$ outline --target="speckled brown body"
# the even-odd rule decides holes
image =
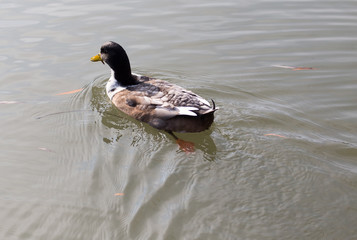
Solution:
[[[176,132],[198,132],[203,131],[209,128],[213,122],[215,109],[211,108],[206,101],[196,94],[183,88],[165,81],[144,77],[136,77],[141,83],[127,87],[127,89],[120,91],[113,96],[112,101],[115,106],[122,111],[138,120],[145,122],[158,129]],[[198,116],[179,115],[177,106],[184,107],[192,107],[198,109],[192,111]]]

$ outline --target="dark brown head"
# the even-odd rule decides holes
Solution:
[[[91,58],[91,61],[95,62],[98,61],[102,61],[102,62],[107,64],[114,72],[114,73],[116,80],[124,84],[128,83],[132,81],[131,69],[129,59],[125,51],[122,46],[121,47],[118,43],[111,41],[104,43],[101,47],[100,52],[101,53]]]

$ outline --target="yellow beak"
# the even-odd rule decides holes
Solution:
[[[93,63],[94,62],[101,61],[104,65],[104,63],[101,57],[101,54],[100,53],[94,56],[90,59]]]

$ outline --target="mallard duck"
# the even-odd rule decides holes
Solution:
[[[106,85],[106,92],[111,101],[118,109],[136,119],[146,123],[155,128],[168,132],[177,140],[179,140],[172,132],[200,132],[209,128],[213,122],[214,118],[214,113],[217,109],[212,99],[212,107],[208,101],[196,94],[177,85],[162,80],[136,74],[132,73],[128,56],[122,46],[117,43],[111,41],[105,43],[101,46],[100,53],[92,57],[91,61],[95,62],[100,61],[107,64],[111,69],[111,75]]]

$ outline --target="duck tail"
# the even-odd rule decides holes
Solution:
[[[212,107],[213,111],[215,111],[219,109],[218,106],[216,109],[216,105],[213,99],[211,99],[212,103]]]

